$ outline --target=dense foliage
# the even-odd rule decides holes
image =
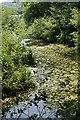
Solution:
[[[21,41],[23,38],[26,38],[26,25],[23,18],[22,19],[18,13],[18,8],[16,7],[11,7],[3,6],[2,9],[2,28],[7,29],[14,33],[14,34],[18,36],[16,37],[19,37]]]
[[[65,47],[57,45],[56,44],[51,47],[39,48],[39,52],[36,47],[37,53],[40,52],[41,58],[39,58],[44,60],[42,61],[48,64],[47,70],[48,69],[49,69],[53,71],[56,75],[49,76],[51,80],[49,80],[42,85],[44,89],[41,94],[45,94],[45,95],[47,99],[49,95],[56,106],[57,104],[58,111],[58,115],[62,116],[63,120],[75,120],[80,119],[80,113],[79,115],[80,106],[77,95],[79,96],[79,84],[78,87],[78,92],[77,89],[77,79],[75,75],[77,73],[76,60],[72,58],[68,59],[65,54],[70,57],[72,57],[67,55],[71,54],[75,56],[73,51],[76,47],[78,39],[78,27],[79,29],[78,20],[78,16],[79,12],[78,10],[79,4],[77,3],[56,3],[58,2],[53,3],[47,2],[49,3],[39,2],[23,2],[21,3],[22,7],[22,15],[20,16],[18,15],[17,8],[15,7],[9,7],[3,6],[2,9],[2,35],[3,39],[2,48],[2,59],[3,65],[2,69],[3,73],[2,77],[3,81],[3,97],[5,98],[6,96],[15,95],[15,94],[25,90],[34,89],[35,85],[32,77],[30,69],[28,68],[29,66],[34,64],[34,58],[31,49],[26,46],[21,45],[21,40],[25,38],[29,38],[33,40],[35,39],[39,40],[40,38],[45,44],[46,42],[51,43],[56,43],[61,44],[68,45],[68,48]],[[79,44],[78,47],[78,62],[80,65],[79,61],[80,57],[79,56]],[[56,83],[55,87],[52,86],[52,80],[55,84]],[[70,52],[70,48],[69,47],[74,47],[70,54]],[[60,78],[60,76],[63,72],[64,77]],[[50,90],[48,87],[44,87],[50,85],[51,82],[51,85]],[[67,53],[65,53],[66,49],[69,50]],[[74,73],[73,67],[75,69],[76,73]],[[49,94],[47,96],[47,89]],[[62,64],[64,66],[59,66]],[[57,75],[57,70],[59,70]],[[67,71],[67,76],[65,71]],[[55,76],[59,76],[59,77],[53,77]],[[55,78],[54,82],[53,78]],[[72,70],[70,71],[67,69]]]
[[[20,18],[17,14],[17,8],[10,8],[6,7],[3,6],[2,17],[2,40],[3,38],[2,45],[2,62],[3,66],[2,69],[3,73],[2,77],[3,83],[3,98],[5,98],[7,96],[14,95],[18,93],[23,90],[28,90],[30,88],[34,89],[35,87],[35,85],[32,77],[31,72],[28,67],[29,65],[33,65],[34,64],[34,60],[31,49],[21,44],[21,40],[25,37],[25,23],[24,23],[22,18]],[[15,9],[16,9],[16,13],[15,10]]]
[[[27,26],[29,33],[28,31],[28,36],[30,36],[34,38],[46,40],[44,41],[48,42],[46,41],[50,42],[54,42],[52,43],[56,42],[66,44],[70,46],[75,46],[77,38],[77,24],[78,14],[78,10],[74,3],[46,3],[48,2],[44,3],[44,2],[42,3],[22,3],[24,17],[27,24]]]
[[[43,40],[44,42],[55,43],[59,43],[68,45],[68,47],[74,47],[77,45],[78,39],[78,20],[79,10],[78,12],[79,3],[49,3],[51,2],[45,4],[44,2],[40,3],[22,3],[23,13],[24,18],[25,18],[27,30],[27,36],[29,37]],[[73,85],[73,83],[68,77],[67,83],[66,80],[61,79],[61,81],[58,80],[59,88],[54,92],[53,93],[53,100],[54,98],[56,102],[54,103],[60,105],[60,110],[58,111],[61,116],[62,114],[63,119],[65,120],[69,120],[80,119],[79,112],[78,106],[77,90],[76,86]],[[73,93],[74,93],[76,97],[72,98],[71,99]],[[77,82],[76,79],[73,78],[74,81]],[[68,93],[69,93],[69,97],[68,97]],[[65,64],[67,64],[66,61]],[[79,53],[78,56],[79,58]],[[70,89],[71,91],[68,90]],[[67,97],[68,99],[67,101]],[[78,113],[78,116],[77,114]]]

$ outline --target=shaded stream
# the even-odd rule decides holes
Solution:
[[[45,63],[44,65],[40,62],[38,60],[38,64],[37,67],[30,67],[31,71],[32,74],[37,83],[37,90],[29,96],[29,101],[23,102],[19,102],[18,105],[15,106],[11,108],[4,114],[3,119],[3,120],[10,119],[10,120],[16,118],[14,119],[19,120],[23,118],[27,119],[27,118],[31,120],[42,120],[43,118],[48,120],[61,120],[59,119],[58,119],[57,114],[57,109],[52,106],[53,107],[47,107],[46,100],[46,95],[43,96],[40,92],[41,86],[42,83],[45,82],[45,78],[47,77],[47,74],[45,70]]]
[[[32,94],[29,96],[29,101],[23,102],[19,102],[18,105],[14,106],[15,107],[10,108],[10,110],[4,114],[3,120],[9,119],[10,117],[10,120],[14,118],[18,120],[22,119],[23,118],[27,119],[28,118],[32,120],[40,119],[40,120],[44,118],[44,119],[51,120],[49,119],[54,120],[60,120],[55,116],[57,116],[57,112],[56,108],[52,107],[54,106],[50,107],[47,107],[46,103],[46,99],[45,96],[43,96],[40,92],[40,87],[41,89],[40,85],[41,81],[45,79],[42,78],[45,78],[43,77],[47,75],[43,72],[45,71],[44,68],[42,68],[39,64],[38,68],[34,67],[30,68],[33,75],[37,81],[38,86],[36,91]]]
[[[18,120],[22,118],[29,118],[33,120],[36,120],[37,118],[41,119],[44,118],[48,119],[46,118],[50,119],[51,117],[53,120],[57,120],[56,114],[56,110],[52,108],[47,108],[45,103],[42,99],[38,101],[33,101],[35,100],[32,101],[23,103],[23,101],[21,104],[21,102],[17,104],[19,105],[15,106],[13,107],[15,108],[11,108],[6,114],[5,112],[4,120],[6,120],[7,118],[10,119],[8,118],[12,119],[10,118],[16,118]]]

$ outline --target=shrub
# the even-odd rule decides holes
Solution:
[[[78,29],[77,31],[78,17],[78,10],[76,5],[74,4],[76,3],[46,3],[46,6],[45,3],[22,3],[23,5],[23,14],[27,24],[28,32],[27,36],[30,36],[37,39],[42,39],[49,42],[57,42],[62,44],[66,44],[70,47],[75,47],[75,46],[77,42],[77,41],[78,32],[77,34]],[[40,8],[45,8],[43,9]]]
[[[8,78],[3,80],[3,93],[10,95],[13,94],[14,95],[22,90],[28,90],[30,88],[34,89],[35,87],[35,85],[33,81],[33,78],[32,78],[30,70],[27,68],[27,69],[23,67],[25,66],[22,66],[20,67],[12,73],[11,77],[9,78],[8,76]]]
[[[53,18],[47,17],[46,18],[44,17],[42,18],[41,18],[34,20],[34,23],[30,26],[28,28],[28,33],[27,31],[28,34],[27,35],[28,37],[33,36],[33,38],[42,39],[48,41],[55,42],[56,40],[56,35],[58,34],[57,30],[57,26],[56,22]]]
[[[26,48],[23,46],[21,46],[20,41],[18,39],[14,40],[13,34],[11,34],[8,30],[4,32],[4,29],[3,31],[3,37],[2,52],[2,62],[3,66],[2,68],[3,74],[2,78],[3,82],[3,94],[9,95],[10,93],[10,96],[13,92],[15,95],[17,91],[18,92],[22,90],[28,90],[30,88],[34,88],[35,86],[34,81],[33,83],[33,78],[31,77],[31,73],[29,69],[28,69],[23,65],[29,65],[34,63],[34,60],[31,49],[30,48]],[[24,54],[25,52],[25,56]]]
[[[23,65],[27,64],[28,65],[34,65],[35,63],[35,59],[33,55],[32,56],[32,52],[30,48],[26,48],[28,49],[24,51],[26,52],[23,52],[22,55],[21,60]]]

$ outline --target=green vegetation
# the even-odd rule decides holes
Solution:
[[[66,46],[59,44],[48,44],[50,45],[43,46],[39,46],[33,45],[32,47],[37,57],[36,59],[37,59],[41,62],[44,67],[45,64],[45,73],[47,73],[47,76],[43,78],[45,78],[45,83],[44,81],[42,82],[40,92],[42,92],[44,94],[45,91],[47,98],[46,102],[47,101],[48,106],[52,106],[53,105],[57,107],[58,109],[58,115],[62,115],[63,119],[66,120],[75,120],[76,118],[76,112],[78,108],[77,105],[78,100],[77,93],[78,75],[78,65],[76,61],[76,55],[74,51],[75,51],[75,48],[70,48]],[[74,57],[73,55],[74,54]]]
[[[36,86],[35,85],[34,79],[31,72],[30,67],[37,63],[36,68],[40,61],[41,63],[41,67],[45,69],[46,76],[42,82],[41,80],[41,87],[40,91],[43,95],[47,96],[46,98],[46,102],[48,106],[52,106],[52,105],[56,106],[58,110],[57,113],[59,115],[64,119],[62,120],[79,120],[80,118],[79,109],[80,111],[80,105],[79,103],[80,99],[78,98],[80,93],[79,88],[80,86],[78,78],[80,75],[78,77],[78,71],[79,67],[78,66],[80,63],[80,58],[79,54],[80,54],[78,37],[78,30],[80,26],[78,21],[79,9],[79,3],[67,3],[69,2],[63,3],[56,3],[58,2],[53,3],[47,2],[49,3],[39,2],[22,2],[21,5],[22,14],[20,17],[17,12],[17,7],[11,7],[3,6],[2,9],[2,39],[3,37],[2,46],[2,62],[3,66],[2,69],[3,95],[4,103],[10,102],[8,98],[12,96],[14,96],[15,101],[19,102],[19,98],[17,101],[16,96],[16,95],[20,95],[18,96],[22,100],[23,95],[19,94],[23,91],[27,91],[27,95],[33,90],[34,90]],[[27,45],[21,45],[21,40],[29,38],[28,39],[30,38],[29,44],[28,42]],[[36,57],[36,61],[35,59],[33,55],[33,53]],[[3,109],[3,112],[5,108],[7,110],[5,106]]]
[[[3,17],[2,22],[2,39],[3,37],[2,46],[2,61],[3,65],[2,69],[3,73],[2,77],[3,83],[3,98],[5,98],[7,96],[13,96],[19,93],[24,90],[28,90],[32,88],[33,89],[35,88],[35,84],[32,77],[31,72],[28,67],[34,64],[34,57],[33,57],[31,49],[28,47],[26,47],[21,45],[21,41],[25,36],[25,26],[22,18],[20,19],[18,15],[16,15],[17,12],[15,14],[15,7],[13,11],[13,8],[11,8],[3,7],[2,12]],[[17,11],[17,7],[16,10]],[[14,14],[13,12],[14,10]]]
[[[23,9],[23,13],[25,20],[27,24],[28,25],[26,25],[28,29],[27,28],[28,33],[27,31],[27,36],[29,36],[33,38],[42,39],[46,41],[44,42],[51,42],[55,43],[56,42],[66,44],[70,46],[72,46],[74,47],[77,41],[76,42],[77,38],[77,33],[78,35],[77,28],[78,11],[78,8],[77,8],[75,3],[46,3],[46,5],[43,1],[43,3],[22,3]]]
[[[10,30],[12,34],[13,33],[16,35],[18,35],[16,36],[20,38],[21,41],[23,38],[26,38],[26,25],[23,18],[20,18],[17,12],[17,9],[19,8],[15,7],[11,7],[3,6],[2,9],[2,28],[8,30]]]
[[[5,33],[3,35],[3,44],[2,48],[4,49],[2,49],[3,61],[2,59],[3,65],[3,93],[10,93],[10,94],[18,92],[22,90],[29,89],[27,88],[31,86],[27,84],[31,84],[31,80],[32,80],[30,71],[27,69],[26,68],[26,67],[22,65],[24,65],[33,64],[30,62],[33,62],[32,59],[29,58],[32,58],[31,50],[28,48],[26,49],[21,46],[18,39],[17,41],[16,39],[16,42],[13,38],[12,40],[13,35],[9,32],[9,33],[5,31]],[[33,85],[32,87],[34,88]]]

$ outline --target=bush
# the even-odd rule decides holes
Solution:
[[[75,47],[75,46],[77,42],[77,37],[78,35],[77,30],[78,32],[77,28],[78,22],[77,23],[78,19],[78,10],[75,4],[76,3],[46,3],[46,6],[45,3],[22,3],[23,5],[23,14],[26,21],[28,30],[27,34],[28,38],[30,36],[36,39],[42,39],[49,42],[57,42],[59,43],[68,45],[70,47]],[[40,9],[43,8],[45,9]]]
[[[14,40],[13,34],[11,34],[8,30],[4,32],[4,29],[3,32],[3,37],[2,52],[2,62],[3,66],[2,68],[3,74],[2,78],[3,82],[3,94],[11,95],[12,93],[16,94],[16,92],[18,92],[22,90],[28,90],[29,88],[33,88],[34,90],[35,85],[33,81],[33,78],[31,77],[31,73],[29,69],[27,69],[24,65],[26,64],[27,66],[31,64],[31,66],[34,62],[34,60],[31,49],[30,48],[26,48],[23,46],[21,46],[20,41],[18,39]],[[25,56],[24,54],[25,52]]]
[[[48,41],[55,42],[56,40],[56,36],[58,33],[57,25],[55,20],[54,19],[49,17],[50,18],[46,17],[48,18],[42,17],[44,18],[40,18],[33,21],[35,22],[30,26],[28,28],[28,33],[27,31],[28,34],[27,35],[28,37],[33,36],[33,38],[42,39],[46,41]]]
[[[3,93],[6,94],[10,95],[13,94],[14,95],[19,92],[23,90],[28,90],[30,88],[34,89],[35,87],[35,85],[33,81],[33,78],[32,78],[30,70],[27,68],[27,69],[23,67],[25,66],[22,66],[20,67],[12,73],[12,74],[10,78],[8,76],[8,78],[3,80]]]
[[[2,23],[1,21],[2,25],[2,29],[3,27],[6,31],[6,29],[9,30],[14,33],[14,35],[18,37],[22,40],[24,38],[26,38],[26,25],[23,18],[21,16],[20,18],[17,12],[17,7],[16,7],[2,6]]]
[[[33,55],[32,56],[32,52],[30,48],[26,48],[28,49],[24,51],[26,52],[23,52],[22,55],[21,60],[23,65],[27,64],[30,65],[34,65],[35,63],[35,59]]]

